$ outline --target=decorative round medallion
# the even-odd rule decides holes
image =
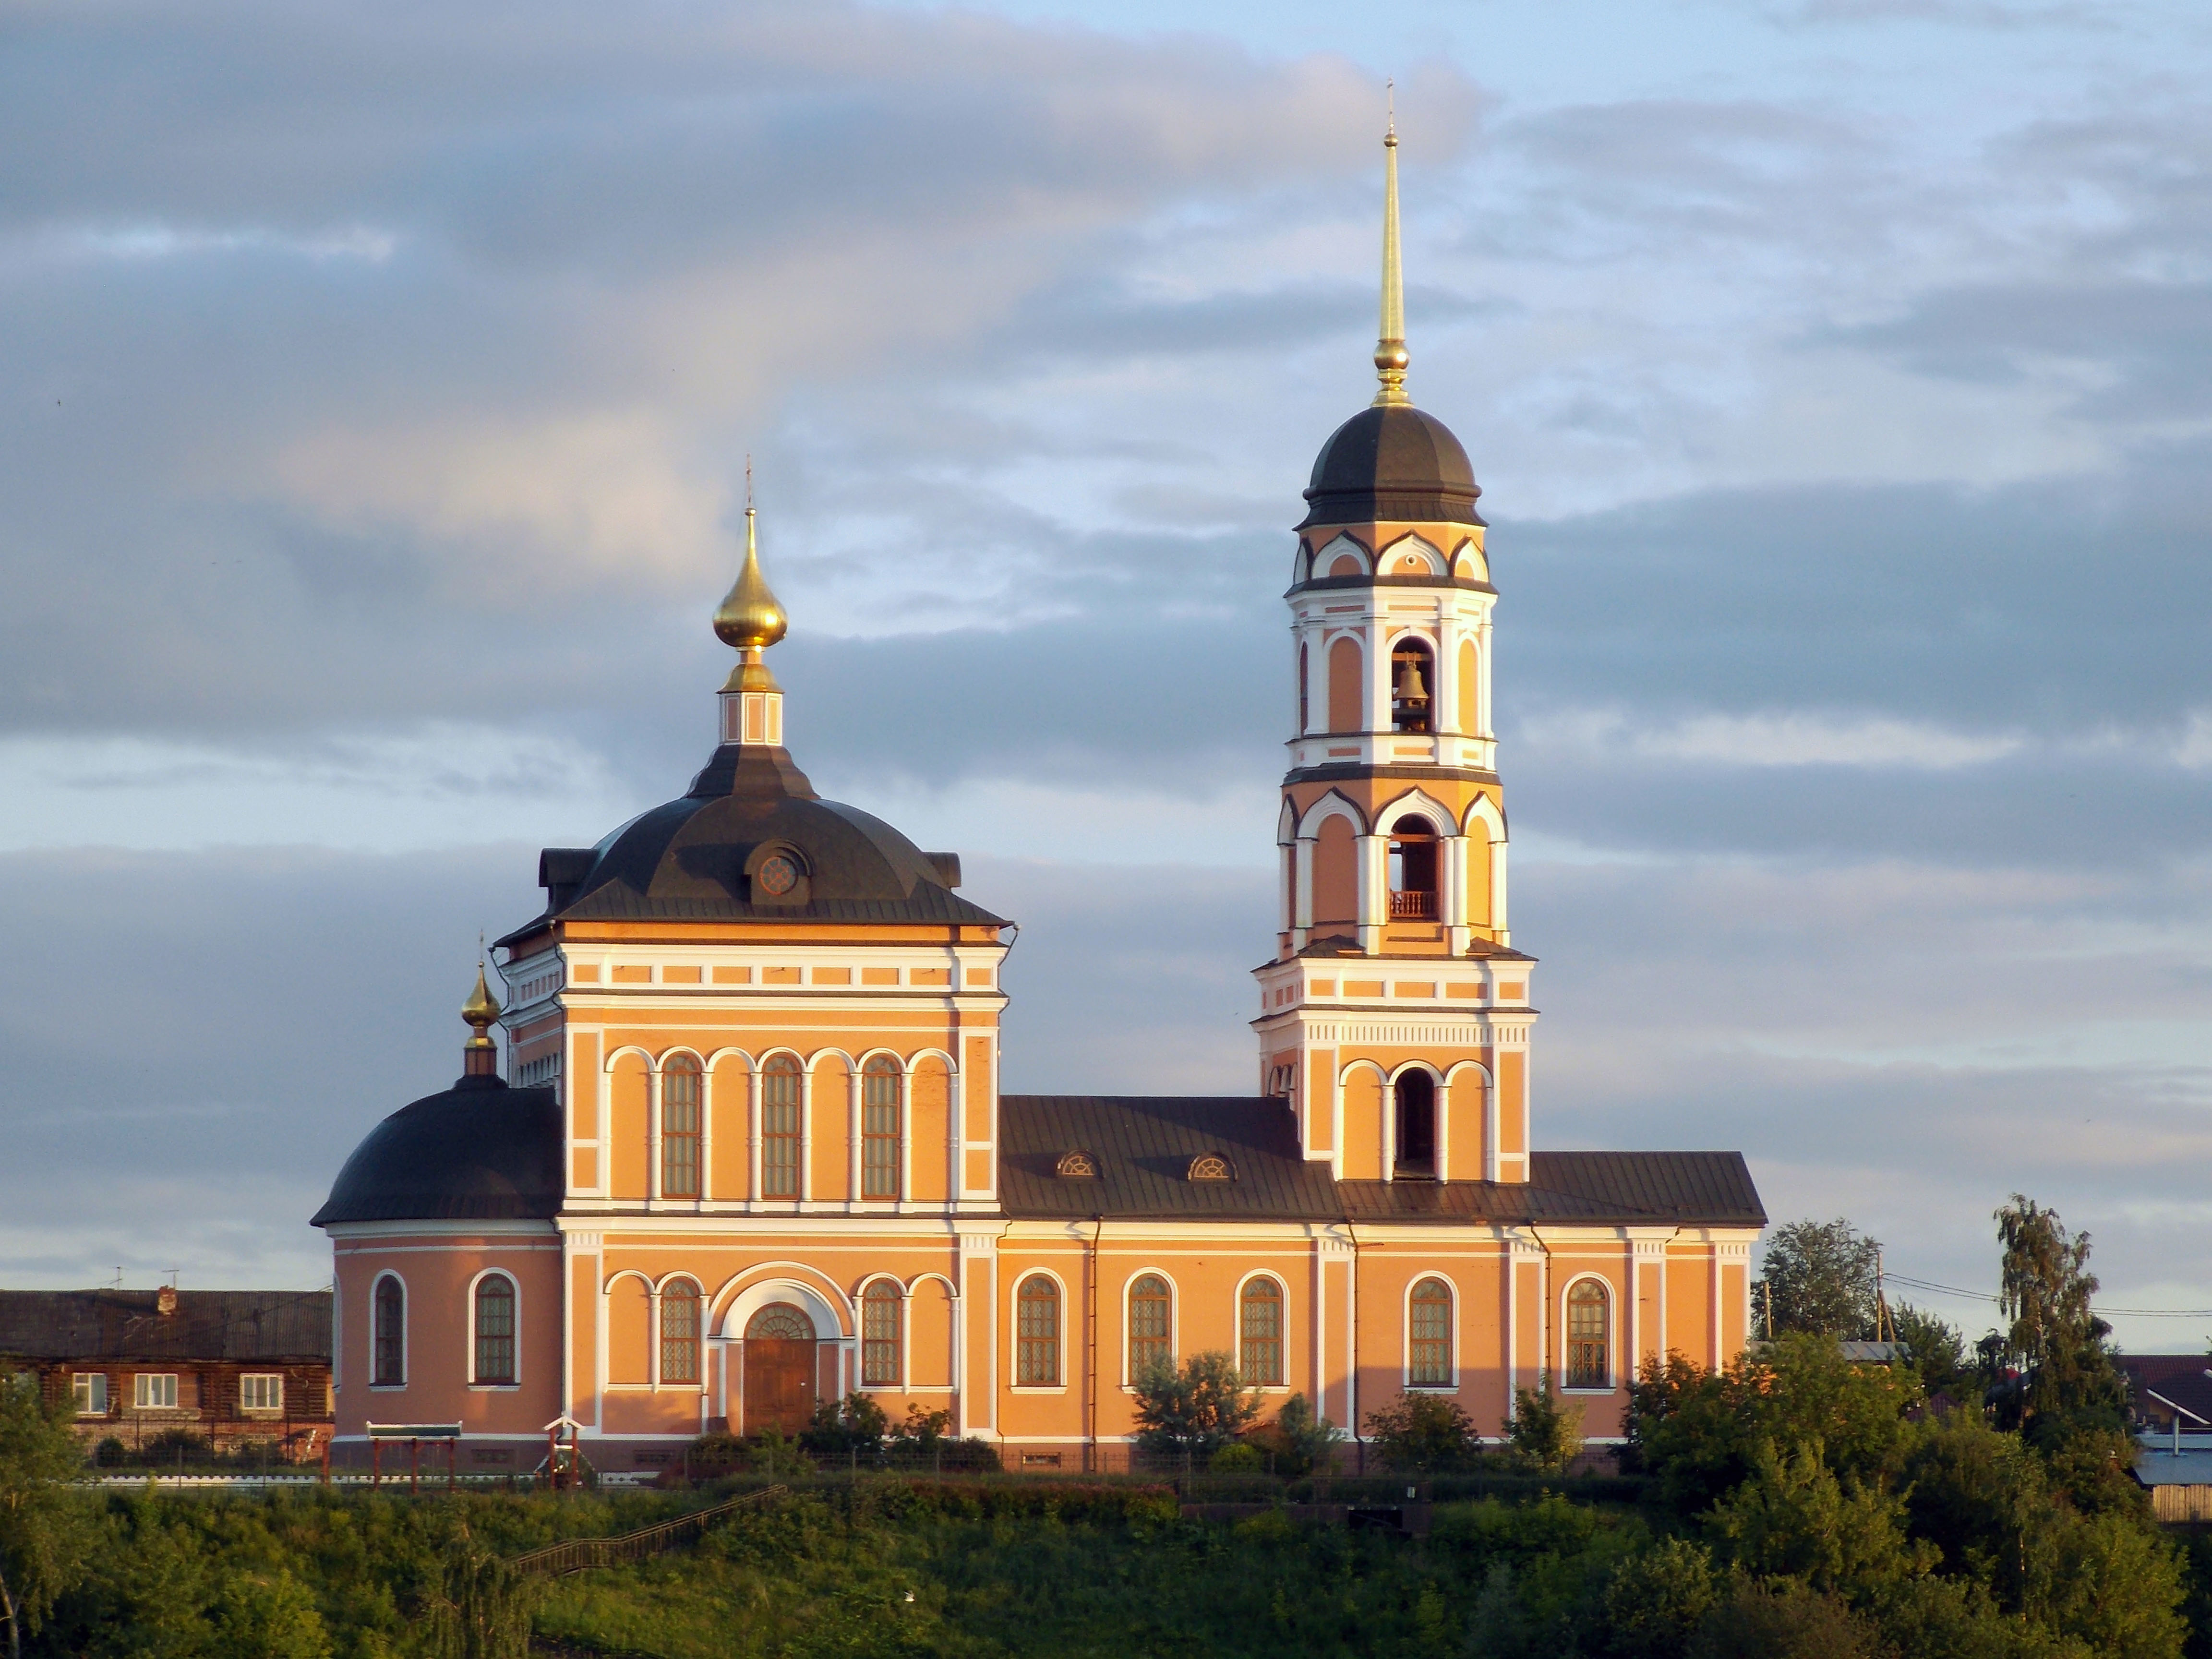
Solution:
[[[780,854],[770,857],[762,863],[755,878],[755,883],[762,892],[771,897],[781,897],[792,892],[798,884],[799,872],[795,864],[789,857]]]

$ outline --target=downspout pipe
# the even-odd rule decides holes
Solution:
[[[1093,1234],[1089,1244],[1086,1280],[1086,1301],[1085,1472],[1098,1473],[1097,1303],[1099,1245],[1103,1232],[1103,1214],[1093,1214]]]

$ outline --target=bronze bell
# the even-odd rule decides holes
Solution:
[[[1418,658],[1409,655],[1401,659],[1401,671],[1395,691],[1396,700],[1404,704],[1425,704],[1429,699],[1419,670]]]

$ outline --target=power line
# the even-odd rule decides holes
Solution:
[[[1889,1283],[1927,1292],[1950,1295],[1994,1304],[2002,1302],[1995,1294],[1977,1291],[1899,1274],[1885,1273],[1881,1276]],[[2212,1309],[2166,1309],[2119,1308],[2094,1304],[2094,1311],[2102,1316],[2143,1317],[2212,1318]]]

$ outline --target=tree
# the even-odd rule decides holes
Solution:
[[[1964,1401],[1976,1381],[1974,1368],[1968,1364],[1963,1333],[1942,1320],[1909,1304],[1899,1304],[1891,1311],[1891,1325],[1923,1389],[1931,1396],[1944,1391]]]
[[[1880,1242],[1859,1234],[1848,1220],[1841,1218],[1826,1224],[1803,1220],[1777,1230],[1763,1257],[1763,1297],[1771,1301],[1773,1334],[1805,1331],[1851,1340],[1872,1337],[1875,1333]],[[1758,1296],[1753,1302],[1754,1327],[1763,1329],[1766,1308]]]
[[[1562,1472],[1581,1450],[1584,1441],[1581,1431],[1582,1406],[1562,1406],[1554,1390],[1548,1373],[1544,1374],[1535,1389],[1517,1388],[1513,1390],[1513,1410],[1505,1421],[1506,1437],[1517,1460],[1546,1474]]]
[[[871,1397],[855,1391],[839,1400],[818,1400],[808,1423],[799,1437],[799,1445],[807,1455],[835,1461],[852,1462],[872,1466],[880,1460],[889,1425],[886,1413]]]
[[[1477,1442],[1472,1420],[1451,1401],[1431,1394],[1406,1393],[1391,1404],[1368,1415],[1366,1431],[1385,1463],[1393,1468],[1424,1472],[1446,1472],[1467,1467],[1474,1455]]]
[[[73,1583],[79,1574],[86,1542],[83,1517],[70,1488],[82,1460],[60,1408],[48,1409],[32,1378],[0,1379],[0,1618],[7,1625],[9,1659],[20,1659],[23,1636],[37,1632],[58,1597]]]
[[[2100,1284],[2087,1268],[2091,1244],[2088,1233],[2070,1234],[2056,1213],[2015,1193],[2009,1204],[1994,1212],[2002,1250],[2000,1284],[2000,1311],[2012,1322],[2006,1343],[2024,1370],[2020,1404],[2022,1426],[2041,1443],[2050,1443],[2076,1430],[2123,1431],[2125,1394],[2106,1342],[2111,1328],[2094,1315],[2091,1303]]]
[[[1179,1369],[1171,1359],[1158,1359],[1141,1368],[1133,1380],[1139,1445],[1150,1451],[1210,1456],[1212,1451],[1237,1439],[1259,1414],[1259,1392],[1245,1389],[1231,1355],[1218,1351],[1192,1355]]]
[[[1325,1472],[1333,1458],[1334,1446],[1344,1438],[1343,1432],[1326,1416],[1317,1416],[1304,1395],[1299,1392],[1285,1400],[1273,1419],[1249,1433],[1248,1441],[1273,1460],[1274,1473],[1295,1480],[1320,1469]]]

